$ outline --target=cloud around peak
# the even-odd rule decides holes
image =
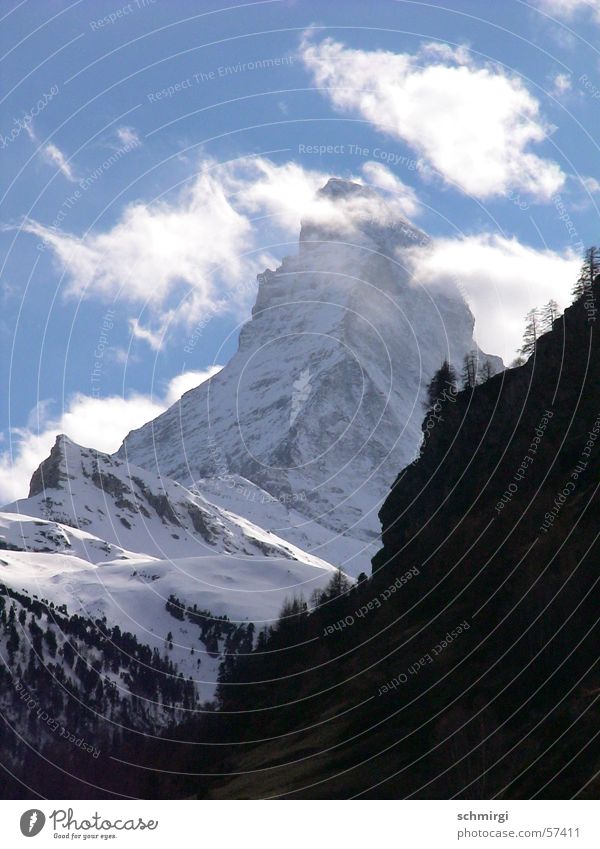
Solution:
[[[522,343],[525,314],[554,298],[562,309],[572,301],[571,287],[579,272],[581,257],[569,247],[563,252],[536,248],[499,234],[481,233],[454,238],[434,239],[426,249],[413,252],[412,265],[415,282],[430,286],[457,285],[470,306],[475,317],[475,337],[481,347],[489,353],[500,355],[506,363],[512,361]]]
[[[316,42],[308,33],[301,43],[300,54],[315,83],[336,109],[360,114],[378,130],[407,144],[445,183],[481,199],[504,195],[513,188],[545,201],[562,186],[565,178],[558,164],[533,152],[531,148],[545,140],[551,129],[542,116],[538,102],[518,77],[491,63],[481,63],[463,46],[456,48],[443,44],[425,44],[414,54],[378,50],[370,51],[350,48],[330,37]]]
[[[22,231],[36,235],[52,253],[61,272],[65,271],[65,295],[86,299],[116,300],[142,309],[147,317],[144,324],[134,315],[129,321],[132,334],[158,350],[172,331],[183,324],[189,326],[224,311],[248,311],[255,292],[254,279],[264,268],[278,263],[278,255],[287,252],[286,245],[297,240],[303,215],[330,220],[341,215],[350,226],[360,211],[349,204],[343,209],[317,194],[330,176],[322,171],[307,169],[295,162],[277,164],[265,157],[253,156],[221,164],[208,158],[199,162],[196,174],[185,189],[159,201],[138,201],[125,206],[115,224],[108,230],[88,232],[83,235],[65,232],[28,218],[22,225]],[[380,163],[364,163],[361,178],[387,193],[387,204],[393,214],[415,216],[420,208],[414,191]],[[371,208],[382,204],[378,195],[370,201]]]

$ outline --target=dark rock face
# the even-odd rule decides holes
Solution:
[[[463,392],[444,406],[440,420],[428,431],[420,459],[402,471],[381,511],[383,547],[373,560],[374,571],[430,557],[443,578],[445,560],[451,551],[465,550],[477,541],[478,556],[505,561],[508,545],[512,553],[536,541],[536,548],[552,548],[567,534],[577,512],[594,497],[600,465],[600,355],[598,334],[585,300],[578,301],[555,323],[552,331],[538,339],[535,353],[523,367],[502,372],[471,392]],[[600,288],[597,284],[593,295],[600,304]],[[487,574],[495,574],[491,562]]]
[[[48,458],[42,462],[38,468],[34,473],[30,482],[29,497],[33,497],[43,492],[48,489],[62,489],[64,484],[69,478],[65,465],[64,444],[65,436],[59,435],[56,439],[55,443]]]
[[[193,792],[219,798],[309,797],[434,798],[596,798],[600,790],[597,753],[590,744],[597,733],[598,663],[600,593],[598,517],[600,506],[600,352],[595,320],[600,286],[572,306],[538,342],[530,361],[446,402],[436,426],[428,429],[420,459],[401,472],[381,511],[384,545],[373,560],[373,574],[342,596],[322,602],[314,613],[288,617],[249,658],[239,658],[225,669],[219,703],[224,710],[241,712],[224,770],[238,777],[208,780]],[[280,740],[285,738],[294,754],[282,764]],[[226,740],[233,731],[224,725],[230,714],[215,718]],[[268,717],[272,743],[264,741],[264,715]]]
[[[216,535],[209,519],[199,508],[191,504],[188,508],[188,513],[192,522],[195,531],[202,536],[202,538],[210,542],[214,539]]]

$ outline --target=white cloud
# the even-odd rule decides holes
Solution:
[[[63,432],[77,443],[109,453],[116,451],[129,431],[139,427],[161,413],[185,392],[217,373],[222,366],[214,366],[202,371],[190,371],[174,377],[166,386],[163,394],[153,397],[135,392],[126,397],[112,396],[101,398],[76,393],[59,416],[51,417],[49,403],[44,401],[38,403],[30,415],[27,427],[13,429],[11,436],[12,453],[6,450],[0,454],[0,503],[6,503],[26,495],[32,473],[48,455],[57,435]]]
[[[301,46],[301,55],[317,86],[327,89],[324,93],[338,110],[357,112],[381,131],[405,142],[448,183],[480,198],[503,195],[512,187],[541,199],[547,199],[562,186],[565,177],[558,165],[531,152],[530,146],[545,141],[549,128],[540,114],[539,103],[518,78],[491,64],[477,64],[464,47],[456,49],[443,45],[425,44],[417,54],[356,50],[328,38],[317,44],[305,38]]]
[[[563,309],[571,300],[571,289],[580,267],[580,257],[570,249],[562,253],[549,250],[538,250],[517,241],[497,235],[483,234],[454,239],[435,240],[428,251],[422,251],[414,256],[416,281],[432,284],[458,283],[470,305],[475,317],[475,335],[479,344],[487,353],[501,355],[506,363],[512,360],[521,344],[525,315],[528,310],[539,307],[554,298]]]
[[[116,133],[117,137],[123,146],[130,147],[135,147],[141,145],[141,142],[137,133],[133,127],[124,126],[117,128]]]
[[[172,405],[176,401],[185,393],[199,385],[219,372],[223,367],[219,365],[215,365],[203,371],[189,371],[181,374],[175,377],[169,382],[165,398],[168,406]]]
[[[170,200],[151,203],[136,202],[125,207],[118,221],[110,230],[87,234],[82,237],[51,228],[32,220],[24,221],[23,229],[41,238],[67,273],[66,295],[118,299],[145,306],[157,326],[145,328],[135,321],[131,326],[135,334],[157,348],[166,321],[194,323],[199,317],[247,301],[251,293],[247,283],[275,259],[260,246],[269,240],[264,231],[269,227],[280,235],[282,230],[296,238],[302,208],[327,178],[323,173],[306,171],[292,163],[280,167],[260,157],[217,166],[213,161],[203,161],[192,185]],[[257,227],[253,226],[250,214],[269,219]],[[174,314],[172,296],[181,305]]]
[[[206,170],[176,203],[160,202],[155,204],[133,203],[125,208],[119,220],[110,231],[88,234],[82,238],[52,229],[32,221],[25,222],[24,228],[45,240],[69,272],[69,294],[119,296],[125,300],[157,306],[183,281],[193,288],[199,304],[216,296],[214,270],[221,263],[227,261],[230,278],[237,281],[244,266],[239,254],[252,245],[249,221],[237,212],[228,201],[218,181]]]
[[[555,16],[570,19],[580,12],[591,12],[600,20],[600,0],[535,0],[536,4],[542,11]]]
[[[572,83],[570,75],[562,73],[558,73],[553,80],[553,93],[556,97],[560,97],[572,89]]]
[[[399,212],[409,218],[416,218],[422,210],[416,193],[413,188],[404,183],[388,168],[380,162],[369,161],[363,165],[362,172],[366,182],[373,187],[391,193],[397,203]]]
[[[134,337],[145,340],[155,351],[163,345],[165,333],[183,323],[190,326],[224,310],[247,310],[254,295],[256,274],[278,261],[265,245],[297,240],[301,217],[343,222],[348,228],[371,208],[384,206],[378,198],[335,203],[316,194],[330,176],[320,171],[305,169],[293,162],[279,165],[259,156],[220,165],[210,160],[202,161],[193,184],[168,201],[128,204],[111,230],[78,236],[27,219],[21,227],[40,238],[67,272],[66,294],[86,298],[111,298],[146,307],[144,324],[132,317],[129,324]],[[411,216],[419,211],[415,192],[379,163],[366,163],[362,170],[366,180],[386,190],[389,215]],[[286,249],[276,248],[279,255]]]
[[[74,182],[76,179],[72,169],[65,156],[59,148],[51,142],[41,148],[41,153],[48,162],[55,165],[69,181]]]
[[[268,216],[272,224],[293,238],[297,237],[301,217],[320,204],[314,194],[326,183],[329,175],[321,171],[306,169],[294,162],[278,165],[263,157],[256,157],[246,162],[242,171],[235,165],[224,170],[223,179],[233,203],[243,212],[257,217]]]
[[[381,163],[367,162],[361,167],[362,175],[347,178],[362,184],[371,184],[386,192],[385,198],[378,192],[367,198],[353,195],[331,199],[317,192],[329,180],[329,175],[316,171],[309,171],[294,163],[278,166],[266,159],[254,160],[259,176],[252,183],[234,187],[243,197],[244,209],[257,216],[266,215],[296,241],[301,220],[309,220],[314,224],[325,223],[329,231],[338,228],[350,239],[365,219],[376,218],[382,221],[419,214],[419,206],[415,191],[406,185]]]

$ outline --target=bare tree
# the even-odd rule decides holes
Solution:
[[[477,382],[478,362],[477,352],[473,350],[464,356],[462,373],[463,387],[465,389],[470,389],[474,388]]]
[[[542,332],[547,332],[552,330],[553,323],[561,315],[558,304],[553,298],[543,307],[541,316]]]
[[[481,365],[479,370],[478,377],[478,383],[484,383],[488,380],[494,375],[494,371],[491,363],[487,358]]]
[[[532,309],[527,314],[525,318],[526,324],[523,339],[523,344],[520,350],[521,355],[527,357],[534,351],[536,342],[540,335],[541,327],[540,315],[538,309]]]

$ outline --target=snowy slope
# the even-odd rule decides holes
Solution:
[[[143,469],[129,466],[117,458],[79,446],[62,434],[57,439],[49,458],[43,462],[32,478],[29,497],[6,506],[6,513],[19,514],[29,522],[25,535],[30,544],[17,546],[34,550],[54,549],[76,554],[92,562],[108,558],[99,556],[103,551],[113,559],[119,556],[170,558],[217,553],[270,555],[280,558],[302,559],[315,565],[324,565],[268,531],[211,504],[199,494],[191,493],[179,484]],[[40,525],[35,534],[32,516],[58,524],[53,536],[58,540],[52,545],[47,538],[52,532]],[[0,545],[3,538],[9,543],[19,537],[18,516],[10,532],[0,524]],[[79,531],[69,531],[63,526],[71,526]]]
[[[139,559],[140,554],[109,543],[91,534],[63,524],[17,513],[0,512],[0,549],[42,552],[54,552],[70,554],[88,560],[92,563],[118,559]]]
[[[251,621],[257,629],[276,620],[285,599],[301,594],[308,600],[314,588],[323,588],[330,579],[335,567],[261,527],[231,512],[240,498],[220,507],[175,482],[96,451],[81,447],[61,434],[51,452],[32,477],[29,497],[9,505],[0,516],[0,586],[68,608],[69,616],[76,614],[94,621],[105,618],[109,629],[116,625],[171,661],[185,677],[193,676],[199,700],[211,699],[224,652],[236,649]],[[165,606],[172,595],[184,606],[207,612],[197,620],[183,612],[177,616]],[[159,713],[153,708],[148,721],[160,723]],[[224,624],[217,617],[228,617]]]
[[[219,666],[225,646],[223,637],[215,641],[212,627],[210,639],[202,640],[200,627],[186,617],[181,621],[166,610],[166,603],[173,595],[185,606],[211,612],[202,624],[217,625],[216,617],[226,616],[234,626],[253,622],[257,630],[276,621],[285,600],[302,595],[307,601],[315,588],[323,589],[334,574],[333,568],[271,557],[214,555],[165,561],[150,560],[106,562],[98,566],[67,554],[2,551],[0,555],[0,584],[59,606],[66,605],[69,615],[77,614],[95,620],[105,617],[110,627],[115,625],[136,635],[140,642],[168,657],[186,677],[192,676],[201,700],[212,699]]]
[[[279,268],[259,275],[259,290],[251,321],[241,330],[238,352],[222,371],[186,395],[166,412],[127,437],[117,457],[175,479],[187,486],[207,490],[207,478],[215,478],[210,497],[222,504],[231,497],[230,475],[245,479],[280,502],[287,512],[303,516],[308,548],[328,542],[327,555],[353,573],[368,571],[372,545],[379,535],[378,510],[399,470],[414,458],[422,438],[423,399],[428,382],[445,357],[459,367],[466,352],[477,348],[473,338],[473,317],[457,287],[430,291],[411,279],[412,256],[428,238],[408,221],[398,219],[375,191],[356,184],[332,179],[319,195],[327,205],[327,216],[319,215],[302,225],[298,255],[286,257]],[[273,505],[237,498],[234,508],[267,527]],[[366,547],[364,554],[348,564],[348,538],[354,551]],[[283,536],[297,542],[298,533],[278,531]],[[495,371],[502,367],[498,358],[490,358]]]
[[[336,566],[343,566],[345,573],[356,576],[362,571],[369,572],[370,543],[350,534],[334,533],[324,525],[316,522],[299,511],[297,501],[275,498],[257,485],[235,474],[224,478],[212,478],[200,479],[197,483],[198,489],[214,504],[239,516],[244,515],[253,523],[269,529],[274,534],[292,543],[305,553],[319,558]]]

